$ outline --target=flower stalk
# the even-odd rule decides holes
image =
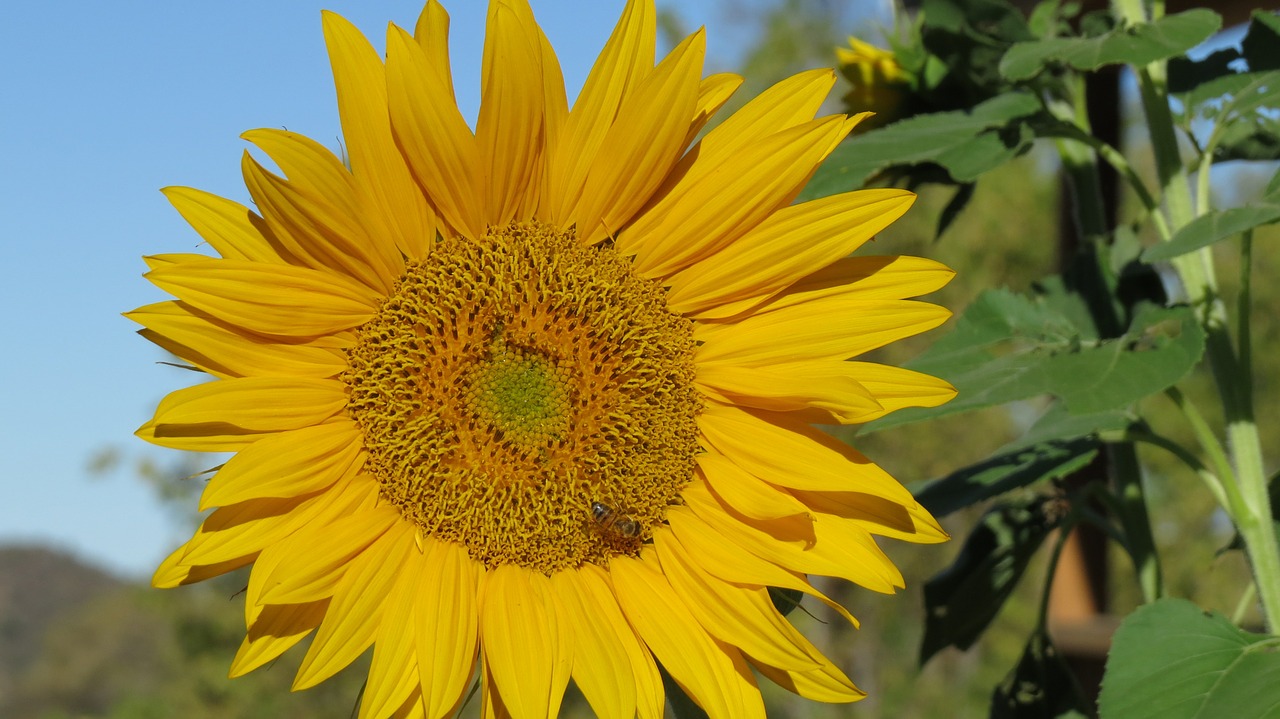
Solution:
[[[1240,359],[1249,356],[1250,336],[1241,332],[1239,350],[1232,344],[1225,306],[1220,297],[1211,249],[1206,247],[1173,259],[1191,306],[1197,310],[1206,333],[1206,354],[1220,394],[1224,415],[1232,474],[1221,479],[1229,486],[1225,494],[1231,506],[1226,506],[1244,540],[1269,631],[1280,629],[1280,550],[1277,546],[1257,426],[1253,416],[1250,381]],[[1206,197],[1197,205],[1192,201],[1191,179],[1181,158],[1167,93],[1167,63],[1159,60],[1139,69],[1139,86],[1161,184],[1167,220],[1173,235],[1209,208]],[[1139,0],[1116,0],[1115,7],[1122,18],[1129,23],[1146,22],[1146,15]],[[1157,20],[1163,15],[1164,3],[1151,3],[1151,20]]]

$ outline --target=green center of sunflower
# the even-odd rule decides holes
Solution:
[[[513,347],[498,339],[493,344],[490,358],[476,367],[469,380],[471,390],[468,400],[480,418],[513,442],[533,446],[564,435],[569,412],[568,402],[570,377],[548,358]]]
[[[491,567],[510,562],[548,573],[590,562],[603,564],[616,553],[635,555],[693,475],[701,399],[694,387],[692,322],[668,310],[662,285],[633,274],[631,263],[608,246],[583,247],[572,233],[533,223],[493,228],[482,238],[441,239],[425,259],[411,263],[375,318],[360,328],[343,378],[348,387],[350,413],[363,430],[368,456],[366,468],[380,483],[382,496],[430,536],[465,545],[473,559]]]

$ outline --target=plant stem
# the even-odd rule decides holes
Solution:
[[[1139,442],[1162,448],[1169,452],[1182,461],[1199,476],[1215,499],[1215,501],[1229,513],[1231,509],[1226,497],[1222,481],[1212,472],[1193,454],[1181,445],[1144,427],[1128,429],[1119,435],[1118,441]],[[1108,437],[1102,436],[1103,441],[1108,441]]]
[[[1277,545],[1264,473],[1258,429],[1253,417],[1251,395],[1243,381],[1236,353],[1230,339],[1226,312],[1218,290],[1211,251],[1209,247],[1175,258],[1173,262],[1181,277],[1191,306],[1198,312],[1206,333],[1206,354],[1221,396],[1234,473],[1222,475],[1227,500],[1234,505],[1232,514],[1247,548],[1269,629],[1280,628],[1280,549]],[[1166,86],[1166,62],[1158,61],[1139,69],[1139,84],[1171,232],[1186,226],[1195,216],[1187,170],[1181,158]],[[1115,0],[1114,7],[1123,20],[1135,25],[1146,20],[1139,0]],[[1152,20],[1161,18],[1164,2],[1152,2]],[[1242,354],[1249,352],[1242,345]]]
[[[1123,332],[1123,309],[1116,304],[1109,288],[1113,286],[1104,250],[1110,233],[1102,190],[1096,150],[1106,143],[1078,143],[1059,141],[1058,148],[1071,186],[1075,213],[1081,234],[1081,249],[1089,255],[1089,271],[1093,274],[1092,291],[1085,293],[1095,323],[1103,336],[1117,336]],[[1162,595],[1161,572],[1142,486],[1140,466],[1133,443],[1121,443],[1107,446],[1108,465],[1118,502],[1117,515],[1126,537],[1126,545],[1136,570],[1144,601],[1150,602]],[[1070,124],[1088,138],[1092,138],[1083,79],[1077,78],[1067,85],[1069,99],[1048,101],[1048,110],[1058,119]]]
[[[1152,534],[1141,479],[1141,467],[1138,461],[1134,443],[1108,445],[1108,454],[1117,496],[1121,505],[1120,520],[1124,528],[1130,554],[1136,569],[1144,603],[1155,601],[1163,594],[1161,572]]]

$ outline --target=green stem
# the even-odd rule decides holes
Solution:
[[[1081,233],[1081,249],[1088,253],[1094,279],[1091,292],[1084,293],[1094,320],[1104,337],[1121,334],[1123,311],[1114,302],[1104,248],[1111,229],[1107,221],[1096,151],[1109,146],[1084,140],[1085,144],[1059,141],[1058,146],[1075,202],[1075,212]],[[1118,501],[1116,514],[1124,531],[1127,547],[1138,574],[1138,579],[1145,601],[1150,602],[1162,595],[1161,572],[1141,482],[1141,470],[1133,443],[1108,446],[1108,463]],[[1092,138],[1082,78],[1067,84],[1068,99],[1049,99],[1046,106],[1054,117],[1068,124],[1086,138]]]
[[[1255,584],[1249,584],[1246,587],[1239,600],[1231,618],[1232,623],[1238,626],[1242,623],[1249,606],[1256,601],[1257,593]]]
[[[1212,472],[1194,455],[1181,445],[1144,427],[1139,427],[1123,431],[1115,441],[1139,442],[1162,448],[1171,453],[1195,472],[1202,480],[1219,505],[1230,513],[1230,509],[1221,480]],[[1103,441],[1110,441],[1109,437],[1103,436]]]
[[[1041,598],[1037,623],[1037,627],[1042,632],[1046,630],[1051,591],[1057,568],[1065,545],[1074,527],[1074,521],[1065,521],[1057,528],[1058,536],[1050,557]]]
[[[1218,469],[1240,533],[1245,540],[1268,625],[1273,630],[1280,628],[1280,549],[1277,545],[1263,467],[1258,429],[1253,417],[1251,397],[1242,384],[1241,369],[1230,339],[1225,308],[1219,296],[1211,250],[1207,247],[1172,260],[1181,277],[1191,306],[1197,310],[1206,332],[1206,352],[1221,398],[1234,471],[1229,474]],[[1171,231],[1175,233],[1195,217],[1187,171],[1181,159],[1166,87],[1167,64],[1161,60],[1139,69],[1139,84]],[[1115,0],[1114,9],[1126,23],[1135,24],[1146,21],[1140,0]],[[1164,2],[1152,0],[1152,20],[1157,20],[1163,15]]]
[[[1188,421],[1189,425],[1222,482],[1229,502],[1233,504],[1237,501],[1230,496],[1237,491],[1235,473],[1222,445],[1201,413],[1181,392],[1177,387],[1171,387],[1165,390],[1165,394],[1172,400]],[[1234,507],[1230,504],[1225,507],[1232,512]]]
[[[1252,401],[1253,387],[1251,337],[1251,273],[1253,250],[1253,229],[1243,232],[1241,247],[1241,264],[1237,302],[1237,318],[1238,358],[1236,363],[1240,390],[1238,400],[1243,408],[1251,417],[1253,412]]]
[[[1167,241],[1172,238],[1168,224],[1160,211],[1160,205],[1141,178],[1121,152],[1111,145],[1089,134],[1082,134],[1078,136],[1073,134],[1072,138],[1089,145],[1100,157],[1114,168],[1129,184],[1152,219],[1160,240]]]
[[[1138,580],[1145,604],[1154,601],[1163,595],[1161,572],[1152,534],[1141,479],[1141,468],[1137,458],[1135,446],[1131,443],[1109,445],[1109,459],[1112,469],[1116,492],[1121,506],[1119,517],[1124,529],[1130,554],[1138,575]]]

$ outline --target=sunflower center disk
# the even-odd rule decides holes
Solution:
[[[468,400],[478,417],[503,436],[521,445],[534,446],[563,437],[566,432],[569,413],[568,390],[571,380],[568,372],[559,368],[548,358],[514,348],[498,340],[491,351],[492,355],[488,362],[478,364],[470,379],[471,391]]]
[[[425,259],[411,263],[375,318],[360,328],[343,378],[348,387],[350,413],[362,429],[368,454],[366,469],[379,480],[382,495],[428,535],[467,546],[470,557],[491,567],[510,562],[549,573],[589,562],[605,564],[615,553],[635,554],[693,475],[701,400],[694,386],[692,322],[669,311],[662,286],[632,274],[630,262],[607,246],[583,247],[574,234],[541,225],[519,223],[492,229],[482,238],[441,239]]]

